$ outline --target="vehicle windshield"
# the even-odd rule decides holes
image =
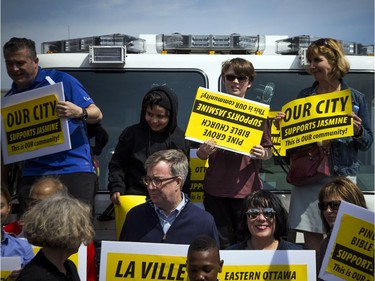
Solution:
[[[103,124],[108,131],[110,136],[109,142],[99,157],[100,165],[100,191],[107,191],[108,164],[118,140],[120,134],[124,128],[135,123],[139,122],[141,103],[144,95],[150,87],[156,84],[161,85],[165,83],[174,89],[179,98],[178,124],[182,129],[186,129],[196,92],[198,87],[204,87],[209,88],[209,83],[217,83],[219,91],[225,91],[220,77],[215,81],[208,81],[207,76],[199,70],[175,70],[171,71],[161,70],[130,70],[124,71],[64,70],[76,77],[86,88],[95,102],[101,109],[104,115]],[[269,71],[259,70],[252,86],[245,98],[269,104],[272,111],[279,111],[284,104],[295,98],[300,90],[312,84],[314,79],[303,71]],[[344,79],[349,85],[365,94],[369,108],[372,124],[374,124],[374,78],[373,73],[365,72],[350,72]],[[290,190],[291,186],[285,182],[285,173],[275,159],[261,162],[261,175],[266,189],[278,191]],[[359,152],[361,167],[358,177],[358,184],[363,191],[373,191],[374,173],[374,150],[373,145],[368,152]]]

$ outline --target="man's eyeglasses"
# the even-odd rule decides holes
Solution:
[[[163,179],[155,177],[156,178],[152,178],[148,176],[146,176],[142,178],[143,182],[146,186],[149,186],[151,183],[154,187],[159,188],[163,185],[163,182],[174,179],[178,178],[180,176],[176,176],[168,178]]]
[[[332,211],[337,211],[339,209],[341,201],[331,201],[329,202],[319,202],[318,205],[320,210],[322,211],[326,211],[328,209],[328,205]]]
[[[274,214],[276,213],[273,208],[261,208],[263,209],[251,208],[253,209],[249,209],[246,213],[248,217],[248,218],[252,219],[256,219],[261,213],[267,219],[272,219],[274,218]]]
[[[236,78],[239,82],[243,82],[248,80],[248,77],[244,76],[227,75],[225,75],[225,76],[226,80],[233,82]]]

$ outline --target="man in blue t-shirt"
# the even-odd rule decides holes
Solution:
[[[92,205],[94,201],[96,181],[97,176],[94,171],[92,159],[90,153],[90,145],[86,134],[85,123],[92,124],[99,122],[102,118],[102,114],[100,110],[94,103],[80,82],[69,74],[60,71],[43,69],[38,65],[39,61],[36,53],[35,42],[26,38],[17,38],[13,37],[3,46],[3,52],[8,75],[13,80],[12,87],[5,96],[4,100],[9,96],[50,85],[55,83],[62,82],[64,91],[65,101],[58,101],[56,108],[56,113],[59,118],[67,118],[69,127],[71,146],[70,150],[55,153],[27,160],[23,164],[21,181],[18,187],[18,198],[20,203],[21,213],[25,209],[30,189],[35,180],[41,176],[50,175],[58,175],[63,184],[67,186],[70,194],[75,197],[83,200]],[[6,166],[3,166],[2,179],[8,174]],[[7,184],[3,180],[2,184]]]

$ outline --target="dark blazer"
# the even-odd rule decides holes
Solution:
[[[150,199],[148,201],[131,209],[127,215],[119,239],[121,241],[146,242],[180,244],[190,244],[197,235],[208,235],[217,241],[219,246],[219,241],[217,229],[212,215],[188,201],[165,235],[162,228],[157,214]]]

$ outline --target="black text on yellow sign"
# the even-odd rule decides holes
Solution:
[[[186,257],[153,255],[143,254],[130,254],[108,253],[107,258],[107,263],[106,280],[158,280],[162,281],[169,280],[187,280],[186,265]]]
[[[190,186],[190,199],[195,203],[199,202],[203,202],[203,198],[204,194],[203,189],[203,182],[206,170],[207,170],[208,165],[208,161],[206,160],[199,159],[198,157],[191,157],[190,160],[191,177]]]
[[[6,137],[8,154],[13,155],[42,148],[49,146],[64,143],[64,138],[60,119],[56,113],[57,99],[55,95],[49,95],[47,96],[4,108],[2,110],[2,115]]]
[[[5,270],[1,270],[1,274],[0,279],[2,281],[10,281],[11,279],[10,280],[10,275],[12,272],[13,271]]]
[[[281,125],[281,146],[287,149],[319,141],[350,136],[354,135],[352,118],[347,115],[352,112],[352,103],[350,90],[346,90],[327,94],[315,95],[304,98],[293,100],[282,107],[282,111],[286,114]]]
[[[281,144],[281,140],[280,129],[277,129],[273,121],[276,116],[279,113],[275,111],[270,111],[268,117],[269,121],[271,125],[271,135],[272,147],[272,151],[275,156],[284,156],[287,154],[286,153],[285,149],[282,149]]]
[[[374,280],[374,225],[370,223],[344,213],[331,255],[331,258],[328,263],[326,271],[334,274],[344,279],[368,281],[369,280]]]
[[[238,152],[249,154],[250,149],[255,145],[259,144],[263,133],[263,129],[266,123],[269,107],[264,105],[247,100],[229,96],[227,94],[211,92],[203,88],[199,88],[196,97],[186,132],[186,138],[196,141],[204,142],[209,139],[214,139],[219,147]]]
[[[307,265],[296,265],[293,264],[289,265],[246,265],[240,266],[224,265],[223,272],[219,274],[219,280],[264,280],[272,281],[281,280],[285,281],[290,280],[308,280],[308,276]]]

